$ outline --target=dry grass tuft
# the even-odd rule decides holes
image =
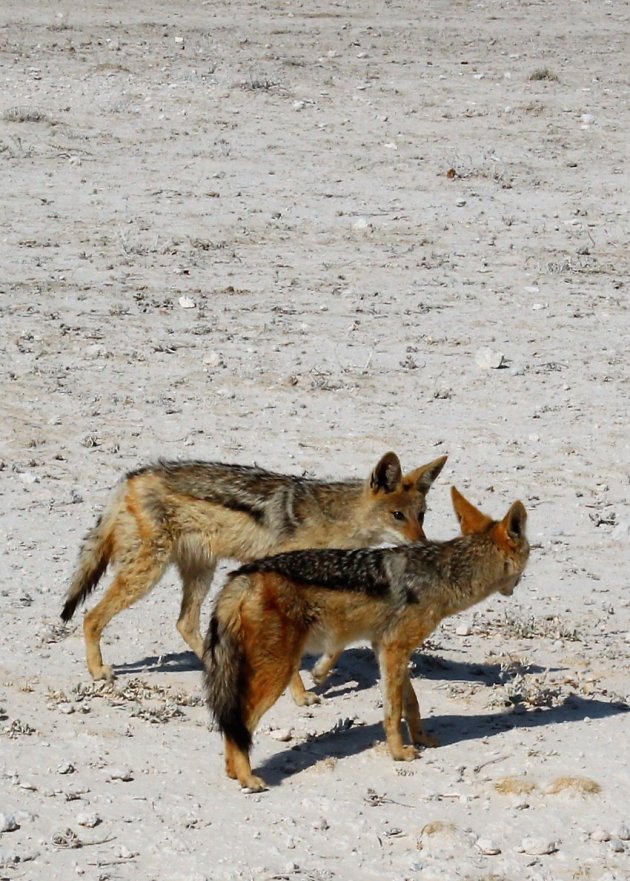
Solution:
[[[541,68],[538,68],[531,73],[528,78],[531,81],[549,81],[558,82],[559,78],[557,74],[548,67]]]
[[[532,781],[525,777],[506,776],[496,781],[494,785],[496,790],[500,793],[506,795],[524,795],[532,793],[536,788],[536,784]]]
[[[546,790],[546,794],[557,794],[568,790],[575,791],[582,794],[597,794],[601,792],[601,788],[600,784],[590,778],[579,776],[561,776],[552,782],[552,783]]]
[[[438,834],[450,834],[456,831],[456,825],[450,822],[440,820],[436,820],[426,824],[421,831],[421,835],[430,836]]]
[[[16,122],[20,123],[33,122],[49,122],[48,116],[41,111],[25,107],[13,107],[4,111],[2,115],[3,120],[7,122]]]

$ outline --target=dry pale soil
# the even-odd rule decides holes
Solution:
[[[630,874],[630,771],[628,765],[630,496],[628,410],[628,130],[629,8],[622,0],[433,0],[270,2],[59,2],[24,0],[0,8],[0,616],[0,878],[144,881],[370,881],[624,881]],[[263,795],[246,795],[224,774],[221,743],[203,703],[199,665],[174,630],[180,594],[174,574],[106,631],[103,650],[119,676],[113,686],[91,683],[85,668],[80,613],[66,628],[58,617],[82,536],[125,471],[158,456],[218,459],[325,477],[364,476],[386,449],[395,449],[408,469],[448,451],[450,461],[431,492],[426,533],[440,539],[456,533],[447,487],[454,483],[494,517],[520,496],[529,511],[530,565],[516,592],[446,622],[412,658],[412,675],[428,725],[443,744],[411,763],[393,763],[384,752],[377,667],[367,645],[345,652],[317,707],[297,709],[285,695],[265,717],[255,739],[254,764],[271,784]]]

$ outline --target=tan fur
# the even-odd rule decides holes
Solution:
[[[96,585],[109,563],[114,566],[114,579],[100,602],[84,618],[87,666],[93,679],[113,679],[112,668],[103,663],[100,645],[101,634],[113,617],[148,593],[172,563],[177,566],[182,580],[183,594],[177,630],[200,659],[204,651],[199,625],[200,610],[219,560],[226,557],[245,562],[274,552],[311,547],[354,547],[386,541],[403,542],[424,540],[422,524],[426,493],[446,461],[446,455],[403,476],[396,454],[386,453],[366,481],[323,482],[268,472],[261,469],[202,462],[158,463],[128,475],[85,540],[76,571],[68,591],[62,617],[69,621],[78,605]],[[296,703],[310,703],[318,698],[306,691],[298,674],[291,683]]]
[[[447,542],[430,542],[409,547],[350,551],[320,550],[281,555],[254,562],[235,573],[218,596],[208,633],[204,658],[208,704],[225,736],[227,773],[250,790],[265,789],[264,781],[252,773],[249,758],[251,736],[263,714],[271,707],[292,679],[305,649],[323,649],[332,656],[352,641],[368,638],[378,656],[383,684],[385,733],[389,751],[396,761],[416,758],[416,745],[435,746],[438,742],[424,731],[417,699],[407,671],[411,652],[426,639],[444,617],[463,610],[497,591],[509,596],[524,569],[530,549],[524,532],[526,513],[520,501],[513,504],[502,521],[494,523],[453,490],[453,502],[464,536]],[[400,719],[405,718],[412,745],[404,745]]]

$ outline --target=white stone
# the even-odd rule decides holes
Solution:
[[[484,369],[499,369],[504,363],[504,356],[502,352],[495,351],[488,347],[480,347],[475,354],[475,361],[478,366]]]
[[[611,836],[609,832],[601,828],[594,830],[591,834],[591,839],[598,842],[605,842],[610,840]]]
[[[93,828],[101,823],[101,819],[96,812],[82,812],[77,815],[76,820],[77,824],[86,828]]]
[[[557,850],[556,842],[540,837],[527,837],[522,840],[521,846],[522,851],[529,855],[545,855],[553,853]]]
[[[293,731],[289,728],[284,729],[278,729],[270,731],[270,736],[274,739],[281,742],[286,742],[290,741],[293,737]]]
[[[10,832],[17,830],[19,826],[13,814],[0,813],[0,833]]]
[[[126,782],[132,780],[133,776],[131,769],[127,768],[111,768],[108,774],[108,780],[118,780]]]
[[[501,849],[490,839],[485,838],[481,838],[477,840],[475,846],[480,852],[485,855],[497,855],[501,853]]]

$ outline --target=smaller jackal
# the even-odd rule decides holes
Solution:
[[[417,756],[415,745],[436,746],[437,741],[425,732],[408,670],[410,652],[423,642],[443,618],[471,607],[496,591],[510,596],[524,569],[530,552],[525,532],[526,510],[520,501],[514,502],[503,519],[495,523],[452,488],[453,505],[460,522],[462,535],[449,541],[380,549],[296,551],[256,561],[233,573],[217,598],[207,635],[204,657],[207,703],[225,738],[226,773],[251,791],[263,790],[266,783],[252,772],[249,757],[253,733],[262,715],[273,705],[295,675],[304,650],[323,649],[333,657],[350,642],[369,638],[379,661],[385,710],[384,725],[388,748],[394,760],[411,760]],[[404,745],[400,726],[404,716],[412,745]]]

